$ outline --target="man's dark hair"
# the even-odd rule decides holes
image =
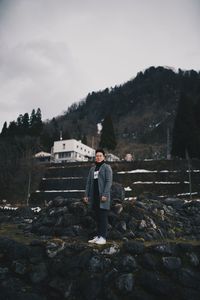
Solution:
[[[96,149],[95,154],[99,152],[103,154],[105,157],[105,153],[104,150],[99,148],[100,149]]]

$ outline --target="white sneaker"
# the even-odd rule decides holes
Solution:
[[[102,237],[99,237],[95,242],[95,244],[102,245],[106,244],[106,239]]]
[[[100,238],[97,236],[96,235],[93,239],[89,240],[88,239],[88,243],[94,243]]]

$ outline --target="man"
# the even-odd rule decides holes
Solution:
[[[97,224],[97,235],[92,239],[87,242],[92,243],[102,245],[106,243],[107,232],[108,220],[108,212],[110,209],[111,200],[110,198],[110,194],[112,182],[112,170],[110,166],[105,163],[105,152],[101,149],[97,149],[95,153],[95,165],[90,169],[89,174],[87,180],[85,195],[83,201],[87,204],[89,204],[89,207],[94,210],[96,218]]]

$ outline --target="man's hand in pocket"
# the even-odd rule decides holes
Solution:
[[[107,197],[103,196],[101,198],[102,203],[103,202],[107,201]]]

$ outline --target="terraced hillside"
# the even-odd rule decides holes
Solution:
[[[192,195],[198,197],[200,194],[200,160],[192,160],[190,164],[191,166],[191,173],[186,160],[150,160],[148,161],[120,162],[110,163],[113,170],[113,176],[114,182],[121,183],[125,190],[125,197],[128,198],[137,196],[148,193],[161,197],[173,196],[180,197],[184,197],[188,196],[190,191],[189,178],[190,176],[192,184],[191,187]],[[82,163],[53,164],[47,165],[45,175],[42,179],[38,190],[31,194],[31,205],[41,205],[48,201],[53,199],[58,196],[61,196],[65,198],[76,198],[80,199],[84,194],[86,180],[91,163],[86,162]]]

